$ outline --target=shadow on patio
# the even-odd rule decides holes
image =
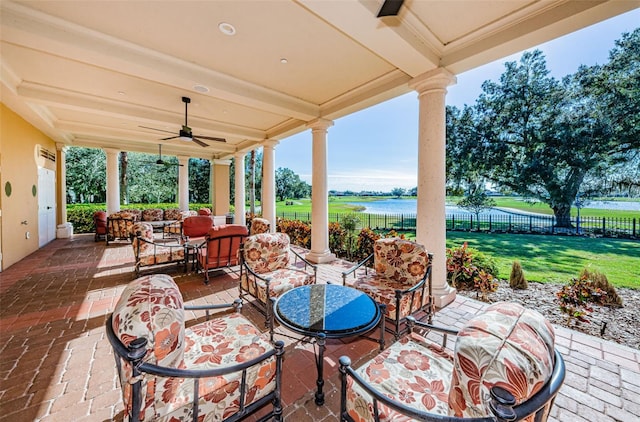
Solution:
[[[0,420],[41,421],[122,421],[122,404],[111,347],[105,337],[104,324],[106,317],[112,310],[126,284],[134,278],[132,248],[127,242],[115,242],[106,247],[104,242],[95,243],[92,235],[76,235],[71,239],[56,240],[0,274]],[[640,418],[640,351],[556,326],[556,345],[565,358],[568,373],[549,420],[560,421],[630,421]],[[366,339],[328,340],[325,358],[325,405],[318,407],[314,402],[315,366],[312,346],[277,335],[286,342],[282,392],[286,421],[336,421],[339,408],[338,360],[342,354],[351,357],[356,366],[377,353],[378,344]],[[238,296],[237,274],[229,273],[212,279],[209,285],[204,285],[202,274],[183,273],[183,267],[169,266],[165,271],[174,277],[187,303],[211,303],[230,302]],[[458,296],[455,302],[436,313],[434,324],[458,327],[485,307],[483,303]],[[319,266],[319,282],[341,282],[341,272],[352,264],[341,261]],[[265,332],[263,316],[246,303],[242,311]],[[392,341],[387,333],[387,345]]]

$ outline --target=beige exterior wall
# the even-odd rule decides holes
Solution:
[[[214,207],[213,214],[218,216],[225,215],[230,211],[229,199],[230,197],[230,165],[227,163],[219,164],[214,162],[213,170],[214,172],[214,201],[213,205]]]
[[[40,145],[55,154],[56,150],[55,142],[23,119],[0,102],[0,208],[1,212],[0,221],[0,251],[2,255],[1,269],[5,269],[38,249],[38,196],[33,194],[33,187],[38,187],[38,166],[45,167],[56,172],[56,164],[52,161],[37,157],[37,146]],[[7,196],[6,187],[8,181],[11,186],[11,194]],[[27,230],[30,234],[29,239],[25,238]],[[21,223],[26,221],[26,225]]]

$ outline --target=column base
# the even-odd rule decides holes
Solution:
[[[71,223],[67,222],[68,223],[64,223],[57,226],[56,234],[56,238],[69,238],[73,236],[73,227]]]
[[[304,257],[309,261],[316,264],[322,264],[331,262],[336,260],[336,256],[329,251],[325,251],[320,253],[311,251]]]
[[[446,283],[443,287],[433,288],[434,304],[437,308],[441,309],[443,308],[455,300],[457,292],[456,289],[451,287]]]

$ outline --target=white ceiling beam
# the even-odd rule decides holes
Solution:
[[[336,7],[335,3],[330,1],[306,0],[296,0],[303,6],[365,47],[410,76],[414,77],[438,66],[439,58],[434,47],[419,35],[397,25],[399,18],[392,17],[381,19],[376,17],[380,2],[362,0],[358,1],[340,1],[340,7]],[[408,13],[403,9],[400,13]],[[410,23],[412,17],[407,17]]]

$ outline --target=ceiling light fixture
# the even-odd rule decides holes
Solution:
[[[234,26],[231,24],[225,22],[221,22],[218,26],[219,30],[224,34],[230,36],[232,36],[236,34],[236,30]]]
[[[285,58],[281,58],[280,61],[281,64],[287,64],[288,62],[289,61]]]
[[[197,84],[193,86],[193,88],[194,90],[201,93],[205,93],[209,92],[209,88],[205,86],[200,84]]]

